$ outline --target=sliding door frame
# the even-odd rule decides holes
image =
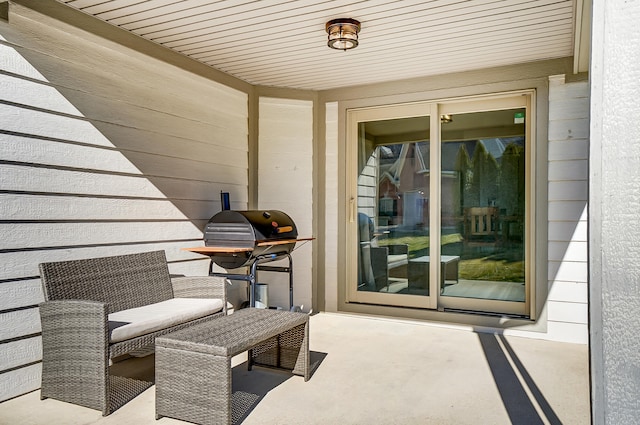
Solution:
[[[346,261],[347,275],[346,302],[426,309],[442,311],[446,309],[491,312],[521,316],[535,319],[536,314],[535,235],[536,151],[536,120],[535,116],[536,94],[534,89],[528,89],[494,94],[370,107],[347,109],[346,124],[346,194]],[[357,291],[358,236],[357,215],[358,210],[357,163],[359,143],[358,136],[358,123],[363,122],[425,116],[430,116],[430,165],[431,172],[430,193],[438,196],[430,196],[429,211],[429,239],[440,241],[441,227],[441,115],[448,114],[479,112],[526,107],[525,144],[526,153],[525,174],[526,220],[525,225],[525,302],[514,302],[441,296],[439,286],[441,269],[439,261],[431,261],[429,267],[429,296],[419,296]],[[440,243],[429,246],[431,258],[440,258]]]

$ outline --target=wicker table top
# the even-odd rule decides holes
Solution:
[[[236,311],[230,315],[208,321],[156,338],[156,345],[168,348],[182,349],[194,352],[223,356],[233,356],[241,353],[267,339],[280,334],[297,326],[307,323],[309,318],[307,314],[303,313],[253,308],[247,308]]]

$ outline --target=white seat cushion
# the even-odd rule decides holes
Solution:
[[[390,254],[392,255],[388,255],[387,259],[388,265],[388,269],[390,269],[401,266],[402,265],[408,264],[408,255],[406,254]]]
[[[219,299],[179,298],[174,298],[169,300],[149,305],[117,312],[109,314],[110,342],[119,342],[183,323],[221,311],[223,307],[223,301]]]

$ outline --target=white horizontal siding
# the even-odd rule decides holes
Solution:
[[[550,138],[548,148],[548,154],[550,158],[554,158],[556,160],[587,160],[589,149],[587,136],[585,134],[584,138],[579,139],[563,140],[558,139],[554,140]],[[588,126],[588,121],[583,120],[582,124]],[[553,123],[549,123],[550,127]]]
[[[369,166],[364,169],[359,177],[358,181],[359,189],[359,194],[361,193],[362,187],[376,190],[375,189],[377,186],[377,178],[374,167],[369,167]],[[373,174],[367,174],[371,172]]]
[[[0,194],[0,216],[5,220],[132,220],[185,219],[184,215],[180,214],[169,200],[131,199],[118,199],[60,196],[50,196],[15,194]]]
[[[61,23],[17,5],[11,5],[9,22],[0,22],[3,37],[0,42],[0,160],[0,264],[0,401],[38,388],[40,379],[40,349],[40,321],[36,305],[43,300],[38,273],[38,263],[158,250],[165,250],[172,275],[202,275],[208,273],[208,258],[181,249],[202,244],[202,226],[213,215],[220,210],[220,191],[230,192],[233,209],[246,209],[248,196],[248,95]]]
[[[582,323],[573,323],[557,321],[548,321],[546,339],[556,341],[580,344],[587,344],[589,340],[588,327]]]
[[[548,207],[548,218],[550,222],[569,222],[577,226],[578,222],[586,220],[586,202],[584,201],[559,201],[549,202]]]
[[[586,326],[588,322],[588,307],[586,303],[582,302],[565,302],[549,300],[548,303],[548,321],[555,322],[573,323],[582,324]]]
[[[21,104],[43,109],[52,112],[57,112],[82,117],[82,113],[67,100],[55,87],[45,84],[35,84],[30,80],[0,74],[0,90],[3,94],[3,100],[10,102]]]
[[[589,98],[585,96],[588,89],[586,83],[578,83],[579,88],[584,91],[580,93],[577,91],[565,91],[565,97],[555,96],[550,98],[549,107],[549,114],[553,119],[554,121],[577,120],[583,120],[589,116]]]
[[[551,286],[556,281],[563,281],[586,282],[588,281],[588,265],[582,261],[550,261],[548,263],[548,279]]]
[[[4,284],[0,284],[0,311],[13,309],[32,305],[36,305],[44,300],[40,279],[28,279]]]
[[[7,340],[22,337],[26,335],[38,334],[41,330],[41,327],[39,315],[37,308],[28,309],[10,311],[0,314],[0,340]],[[3,370],[8,368],[4,365],[3,365]]]
[[[202,239],[191,241],[178,241],[174,242],[156,241],[144,243],[120,245],[88,246],[79,245],[74,247],[65,246],[58,249],[33,250],[0,252],[0,264],[4,265],[0,270],[0,280],[6,280],[30,278],[38,276],[38,264],[42,262],[69,260],[125,254],[159,250],[165,250],[168,262],[176,262],[203,259],[202,255],[186,251],[181,248],[193,246],[202,246]],[[2,282],[0,285],[12,285],[12,282]]]
[[[548,280],[549,290],[547,298],[547,334],[549,339],[571,342],[588,343],[588,245],[587,241],[588,151],[589,109],[588,86],[587,82],[565,83],[563,76],[550,77],[549,103],[548,197],[549,203],[548,214]]]
[[[0,400],[6,400],[20,394],[24,394],[40,388],[41,380],[42,365],[38,363],[19,369],[10,371],[5,373],[0,380]]]
[[[587,253],[588,247],[587,242],[583,241],[550,241],[548,244],[548,257],[550,261],[563,261],[584,262],[588,261],[588,257]]]
[[[60,167],[72,167],[82,169],[90,169],[96,171],[108,171],[118,173],[140,174],[140,171],[119,152],[111,149],[97,149],[93,146],[84,146],[57,142],[57,141],[44,140],[26,136],[18,136],[6,134],[0,134],[0,154],[4,160]]]
[[[195,256],[198,261],[181,261],[174,263],[169,263],[169,270],[170,274],[177,276],[203,276],[208,274],[210,262],[209,258],[201,255],[194,254],[194,258]]]
[[[367,159],[367,163],[363,168],[358,177],[357,184],[357,195],[358,193],[357,206],[358,212],[373,218],[375,222],[376,220],[378,203],[378,159],[375,150]]]
[[[0,364],[2,364],[9,368],[17,367],[23,365],[39,361],[42,357],[42,348],[41,337],[36,337],[9,342],[4,344],[0,344]]]
[[[120,196],[148,198],[164,198],[163,194],[144,177],[115,175],[90,172],[66,170],[17,165],[0,165],[0,172],[4,175],[3,182],[3,190],[11,191],[80,194],[90,193],[94,196]]]
[[[45,82],[48,81],[38,70],[31,65],[27,59],[20,55],[15,55],[15,47],[10,45],[0,44],[0,68],[7,72],[22,76],[28,78]],[[7,40],[0,35],[0,40]]]
[[[585,181],[588,177],[588,160],[556,160],[549,163],[548,174],[550,181],[565,180],[574,180]]]
[[[53,114],[46,112],[17,107],[0,103],[0,113],[2,130],[9,132],[13,132],[74,142],[100,146],[113,146],[111,142],[88,121],[81,119]],[[36,83],[32,86],[38,86]]]
[[[70,223],[20,223],[6,224],[0,223],[0,233],[4,234],[3,249],[19,249],[27,246],[33,249],[55,246],[68,246],[122,244],[127,244],[139,242],[173,240],[198,239],[202,237],[202,231],[189,222],[137,222],[114,223],[94,222]],[[114,227],[118,228],[118,233],[114,232]]]
[[[548,191],[549,201],[577,200],[584,201],[588,200],[588,186],[586,180],[580,181],[574,180],[572,181],[550,181],[549,184]]]
[[[561,102],[567,99],[572,99],[574,103],[581,105],[582,108],[585,103],[589,105],[589,85],[588,81],[574,82],[567,84],[561,84],[563,76],[554,76],[553,90],[549,92],[549,100],[554,103],[559,101]],[[583,115],[578,118],[584,118],[584,115]]]
[[[567,223],[560,221],[549,222],[549,227],[548,229],[550,242],[557,241],[563,242],[570,241],[574,241],[587,242],[587,223],[584,221],[579,221],[576,223]]]
[[[588,298],[588,284],[585,282],[564,282],[566,281],[555,280],[549,292],[548,297],[549,300],[558,301],[562,301],[572,303],[584,303]]]

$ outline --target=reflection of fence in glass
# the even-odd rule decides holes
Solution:
[[[524,136],[447,142],[442,145],[441,181],[442,255],[460,255],[459,275],[462,280],[517,282],[524,282],[524,183],[525,177]],[[380,245],[403,243],[408,245],[410,258],[428,254],[429,148],[426,142],[411,142],[386,146],[378,146],[367,159],[358,180],[358,211],[366,213],[380,230]]]
[[[446,144],[457,149],[453,169],[458,179],[457,194],[453,198],[455,204],[462,208],[468,207],[499,206],[504,214],[512,215],[517,211],[524,211],[524,137],[504,139],[486,139],[470,142],[454,142]],[[443,148],[443,173],[448,161]],[[468,152],[468,148],[472,148],[472,158]]]
[[[494,282],[524,282],[524,220],[525,178],[524,135],[515,137],[481,139],[467,141],[445,142],[442,149],[442,234],[461,234],[461,244],[441,244],[443,254],[460,255],[459,273],[461,282],[469,281]],[[444,179],[448,171],[451,182],[447,187]],[[477,294],[482,298],[490,296]]]

